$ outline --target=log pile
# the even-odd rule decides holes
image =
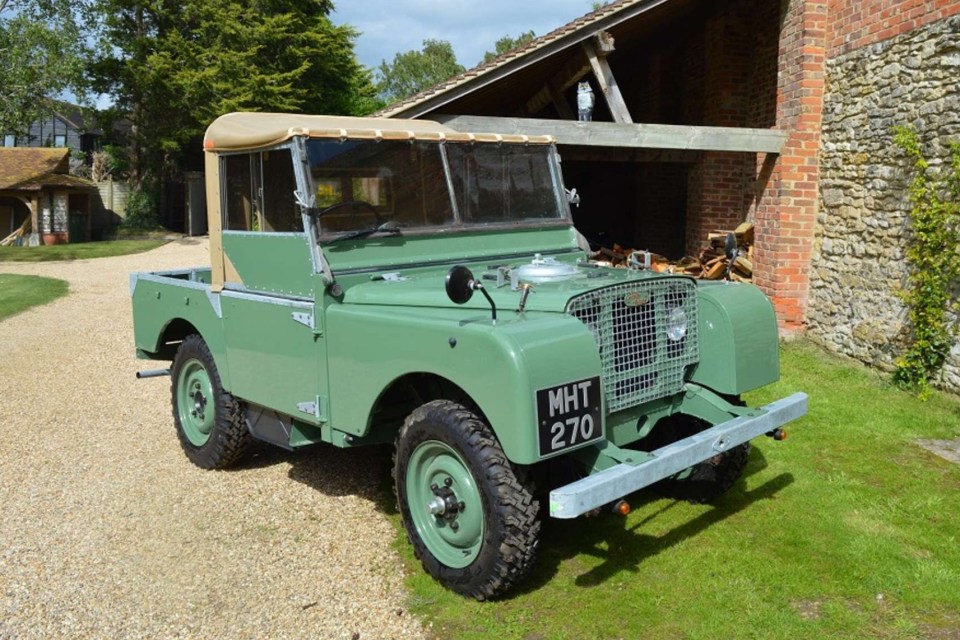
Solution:
[[[663,256],[650,253],[650,269],[657,272],[687,275],[699,279],[718,280],[723,279],[727,276],[729,260],[725,253],[726,237],[731,233],[736,237],[737,254],[730,272],[730,279],[741,282],[751,282],[753,273],[754,224],[745,221],[733,231],[719,231],[708,234],[709,246],[704,248],[697,257],[687,256],[678,261],[671,261]],[[619,268],[643,268],[644,252],[614,244],[612,249],[603,247],[591,256],[592,261]]]

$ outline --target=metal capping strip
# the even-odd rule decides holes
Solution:
[[[808,394],[796,393],[762,407],[757,414],[737,417],[651,452],[649,459],[639,464],[621,463],[600,472],[551,491],[549,501],[551,517],[567,519],[573,518],[621,498],[758,436],[772,431],[791,421],[807,414]]]
[[[445,141],[464,142],[542,144],[550,144],[555,142],[555,137],[550,135],[501,134],[497,133],[479,133],[451,131],[439,132],[416,132],[408,130],[357,129],[312,129],[307,133],[310,137],[319,138],[330,138],[344,140],[354,139],[359,140],[419,140],[440,142]]]

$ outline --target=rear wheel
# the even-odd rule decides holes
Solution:
[[[425,570],[446,587],[460,594],[482,600],[502,595],[527,573],[535,558],[540,526],[537,517],[539,506],[522,474],[507,459],[488,425],[461,405],[439,399],[419,407],[407,418],[398,437],[394,469],[394,478],[399,508],[410,541]]]
[[[179,440],[188,458],[199,467],[207,469],[220,469],[228,467],[243,457],[250,443],[250,436],[243,419],[239,402],[229,393],[223,390],[218,372],[211,352],[201,337],[195,334],[185,337],[175,356],[171,370],[172,383],[171,387],[173,414]]]

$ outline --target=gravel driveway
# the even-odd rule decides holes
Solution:
[[[192,466],[179,448],[170,413],[169,377],[136,381],[134,372],[159,365],[134,358],[127,273],[208,264],[206,240],[183,239],[144,254],[85,261],[37,264],[0,263],[0,272],[52,276],[70,281],[68,297],[0,321],[0,638],[183,638],[420,638],[425,631],[406,609],[401,562],[391,548],[396,532],[383,514],[386,464],[383,454],[339,451],[325,445],[294,454],[266,449],[236,470],[208,473]]]

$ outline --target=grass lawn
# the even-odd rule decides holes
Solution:
[[[782,348],[782,381],[747,396],[751,405],[763,404],[801,389],[810,395],[810,415],[788,427],[789,438],[781,444],[762,437],[756,440],[745,478],[715,506],[678,503],[645,491],[632,497],[633,511],[626,519],[610,515],[573,521],[545,520],[538,563],[518,594],[502,602],[471,602],[442,589],[422,572],[401,532],[397,546],[408,568],[412,610],[433,624],[433,634],[439,639],[668,638],[959,638],[960,626],[960,468],[914,445],[915,438],[960,438],[960,398],[936,394],[924,403],[897,389],[869,370],[828,356],[801,341]],[[392,515],[398,531],[402,531],[398,516]]]
[[[28,275],[0,274],[0,321],[34,306],[45,304],[67,294],[68,290],[68,283],[62,280]]]
[[[117,256],[145,252],[165,244],[166,240],[158,239],[148,240],[123,240],[55,245],[32,247],[0,247],[0,262],[39,262],[86,259]]]

